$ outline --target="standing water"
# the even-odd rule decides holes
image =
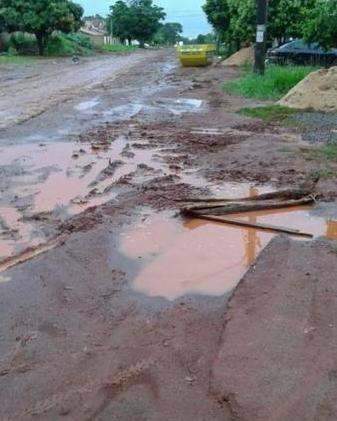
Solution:
[[[248,269],[253,264],[260,253],[276,234],[249,228],[233,226],[196,219],[185,220],[182,224],[179,219],[169,218],[164,214],[150,217],[144,222],[140,222],[122,235],[120,248],[123,254],[134,260],[141,258],[144,263],[133,282],[133,288],[138,292],[153,297],[163,297],[169,300],[173,300],[185,295],[193,294],[213,296],[220,296],[233,290]],[[249,213],[244,215],[234,215],[237,219],[288,227],[311,233],[314,237],[323,236],[332,239],[337,239],[337,221],[325,219],[321,217],[314,217],[309,207]]]

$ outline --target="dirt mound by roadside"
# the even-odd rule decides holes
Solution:
[[[333,67],[329,69],[322,69],[311,73],[302,81],[289,91],[287,95],[280,100],[279,104],[293,108],[302,109],[313,109],[317,111],[332,112],[337,112],[337,67]]]
[[[211,388],[212,394],[229,404],[237,419],[242,420],[276,421],[283,420],[337,420],[337,404],[334,398],[337,392],[336,369],[331,359],[337,344],[336,326],[337,316],[334,310],[337,303],[337,285],[330,273],[335,273],[337,267],[333,243],[317,241],[311,242],[301,242],[279,237],[272,242],[262,254],[255,267],[245,277],[232,297],[226,316],[225,327],[218,356],[214,363]]]
[[[248,47],[242,48],[242,49],[235,53],[225,60],[223,61],[223,65],[226,66],[241,66],[247,63],[253,63],[254,51],[253,45]]]

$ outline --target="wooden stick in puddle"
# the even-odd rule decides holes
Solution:
[[[309,196],[298,200],[290,200],[278,201],[266,200],[262,202],[256,201],[247,201],[241,202],[235,201],[227,202],[223,202],[208,204],[203,204],[188,206],[182,208],[181,212],[188,215],[190,212],[194,212],[198,214],[205,214],[203,213],[218,215],[242,213],[243,212],[250,212],[266,210],[286,208],[295,207],[314,203],[315,199],[313,196]]]
[[[228,198],[196,198],[178,199],[177,202],[190,203],[205,203],[232,202],[253,201],[257,201],[277,199],[284,200],[297,200],[305,197],[310,195],[311,193],[310,191],[301,189],[295,190],[288,189],[288,190],[279,191],[261,194],[253,197],[235,198],[230,199]]]
[[[199,214],[199,213],[190,212],[189,215],[194,217],[198,219],[201,219],[233,225],[250,228],[254,228],[256,229],[276,232],[310,238],[314,238],[312,234],[302,232],[296,229],[294,229],[265,224],[256,222],[257,223],[253,223],[246,221],[242,221],[218,216],[208,215]]]
[[[35,258],[55,248],[63,243],[68,236],[65,234],[53,239],[46,243],[24,251],[18,255],[10,257],[1,262],[0,263],[0,273],[6,272],[5,271]]]

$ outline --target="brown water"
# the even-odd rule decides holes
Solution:
[[[133,282],[133,287],[136,291],[152,297],[164,297],[170,301],[187,294],[197,294],[213,296],[220,296],[231,291],[237,284],[247,270],[255,261],[259,254],[276,234],[268,232],[193,219],[181,223],[180,219],[169,218],[167,214],[152,216],[134,226],[127,232],[122,235],[120,250],[129,257],[144,262],[141,270]],[[337,239],[337,221],[330,221],[323,218],[312,216],[309,208],[297,208],[288,210],[251,213],[240,217],[251,222],[260,222],[299,229],[317,236],[325,236],[331,239]]]
[[[107,167],[110,158],[114,159],[114,152],[105,150],[93,151],[90,144],[63,143],[13,145],[0,148],[1,164],[9,167],[13,172],[8,179],[10,183],[1,199],[0,206],[0,219],[5,229],[0,230],[0,258],[13,255],[28,247],[33,247],[44,241],[43,235],[38,233],[29,216],[36,214],[52,212],[56,209],[62,209],[69,214],[74,214],[100,203],[94,198],[87,201],[86,197],[91,189],[91,183],[95,182],[102,170]],[[20,199],[25,205],[17,208],[15,197]],[[114,196],[112,192],[104,198],[104,202]],[[97,188],[102,187],[98,183]]]
[[[9,167],[13,173],[8,176],[9,187],[5,189],[5,194],[0,198],[0,259],[15,255],[26,249],[43,243],[44,239],[43,234],[37,228],[31,216],[36,214],[57,212],[58,218],[77,214],[91,207],[99,205],[115,198],[119,192],[115,184],[126,175],[132,174],[132,180],[134,184],[146,182],[157,176],[176,174],[163,159],[163,153],[158,147],[151,148],[144,142],[140,145],[120,136],[107,147],[96,150],[86,143],[63,142],[42,144],[25,144],[0,147],[1,164]],[[236,183],[209,184],[194,171],[179,171],[180,181],[196,187],[209,187],[213,195],[225,195],[230,198],[249,194],[250,184]],[[109,165],[109,160],[119,162],[111,176],[101,177],[102,173]],[[24,199],[24,206],[18,207],[16,198]],[[264,187],[260,192],[272,190]],[[1,229],[2,224],[7,229]]]

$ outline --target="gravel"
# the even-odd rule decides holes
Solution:
[[[294,122],[304,131],[303,135],[303,139],[309,142],[314,143],[337,143],[337,114],[332,113],[314,112],[301,112],[290,117],[290,122]]]

